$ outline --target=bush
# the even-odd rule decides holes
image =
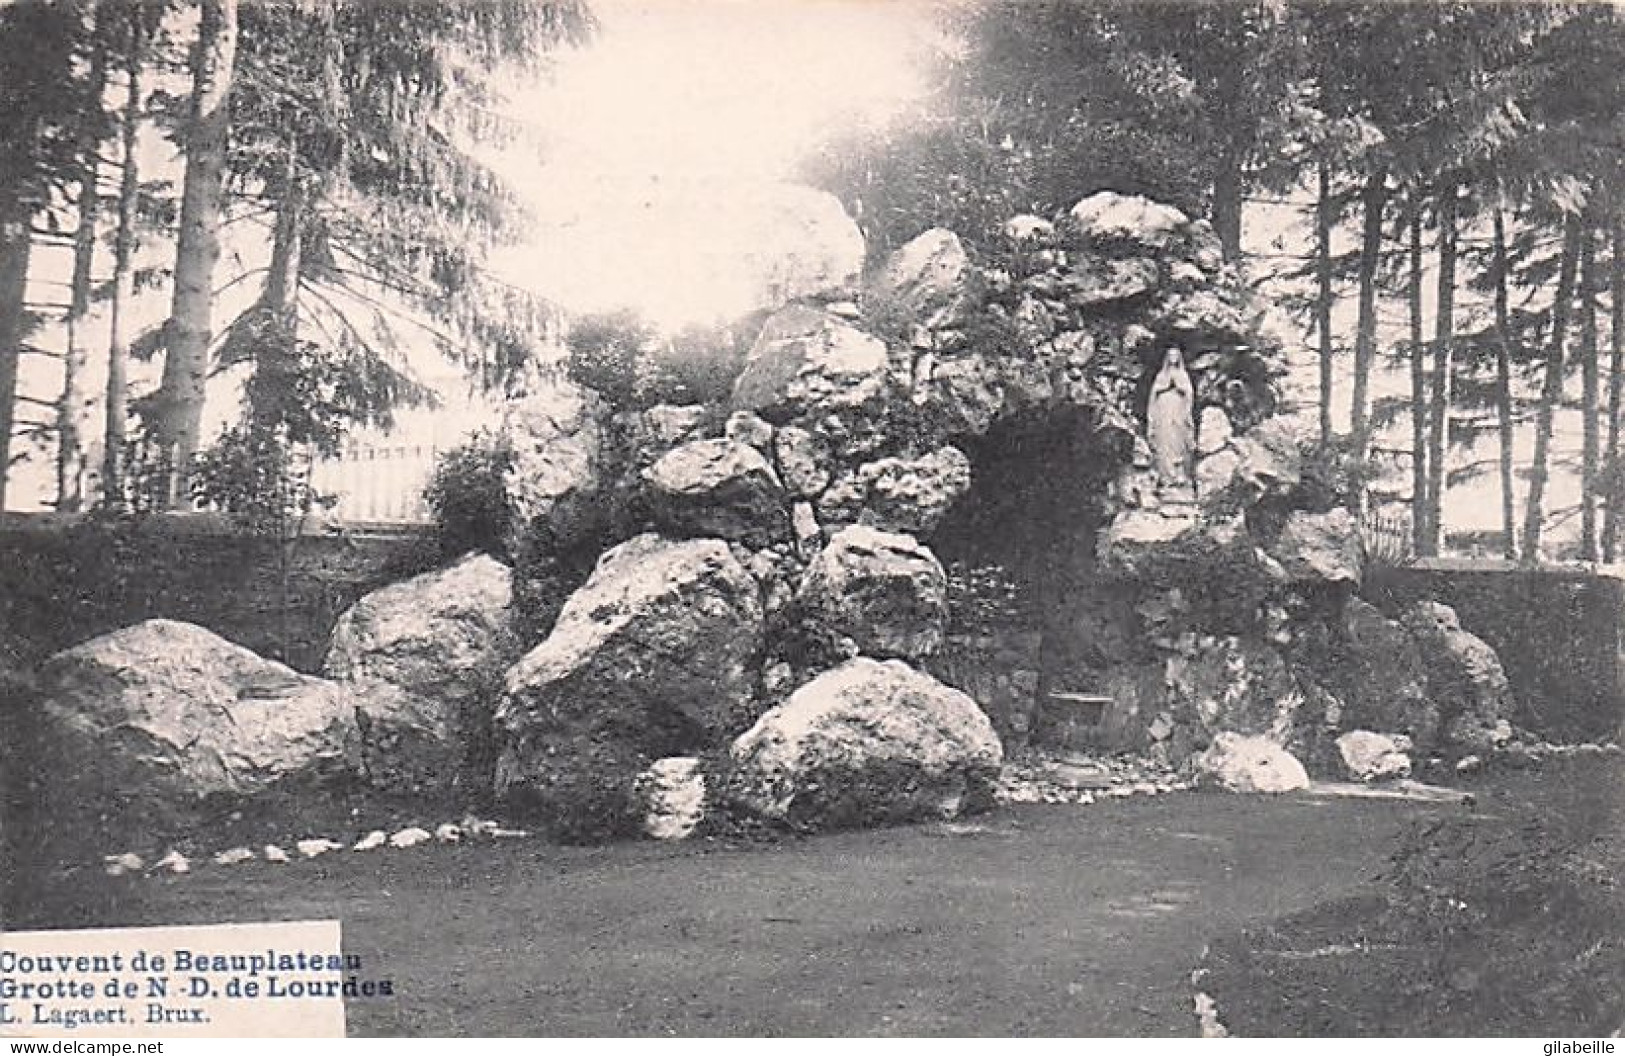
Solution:
[[[1324,512],[1338,506],[1351,506],[1356,498],[1380,472],[1369,458],[1356,458],[1351,437],[1337,437],[1325,443],[1315,440],[1305,443],[1302,452],[1302,479],[1292,498],[1296,507],[1317,512]]]
[[[619,410],[653,405],[644,401],[651,381],[651,348],[656,336],[653,328],[632,311],[623,310],[586,316],[574,322],[567,340],[569,351],[567,373],[571,381],[595,390]]]
[[[699,753],[699,765],[706,789],[706,811],[693,835],[697,838],[732,843],[769,843],[782,841],[790,831],[760,819],[734,802],[733,793],[737,766],[727,745]]]
[[[1625,950],[1618,924],[1625,907],[1618,878],[1625,860],[1625,832],[1616,795],[1620,766],[1613,762],[1550,769],[1536,785],[1493,789],[1493,810],[1421,821],[1406,831],[1375,887],[1214,943],[1207,988],[1224,1011],[1225,1025],[1247,1036],[1599,1036],[1617,1029],[1625,1012]]]
[[[440,455],[424,495],[435,520],[437,543],[442,559],[454,557],[472,550],[485,552],[505,561],[511,560],[508,538],[514,512],[505,479],[514,462],[510,440],[499,432],[482,430],[472,435],[465,443]]]
[[[555,753],[532,773],[522,791],[513,794],[513,807],[523,815],[536,820],[553,840],[563,844],[588,845],[639,836],[647,807],[637,787],[637,778],[652,760],[623,744],[580,737],[562,739],[550,749]]]
[[[628,309],[584,317],[575,324],[568,339],[569,353],[567,372],[569,379],[601,394],[616,410],[643,410],[659,404],[723,403],[728,399],[762,321],[761,312],[748,317],[736,326],[691,325],[668,337]]]
[[[191,481],[194,496],[200,503],[227,513],[245,529],[283,537],[296,533],[301,520],[313,509],[332,504],[310,487],[310,455],[276,433],[251,427],[240,427],[224,433],[214,445],[197,455]]]

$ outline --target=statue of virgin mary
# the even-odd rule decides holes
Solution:
[[[1147,439],[1153,455],[1153,463],[1159,482],[1166,486],[1187,487],[1193,482],[1192,457],[1194,449],[1193,386],[1179,347],[1168,347],[1161,367],[1153,380],[1147,415]]]

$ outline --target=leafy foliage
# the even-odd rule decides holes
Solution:
[[[691,325],[667,337],[629,308],[582,317],[573,323],[568,338],[567,375],[572,381],[595,390],[619,410],[642,410],[660,404],[719,404],[727,400],[761,322],[760,315],[752,315],[732,325]]]
[[[513,805],[522,815],[538,819],[552,839],[565,844],[595,844],[636,836],[640,832],[646,806],[636,780],[651,760],[620,743],[574,737],[558,745],[545,762],[530,774],[522,792],[515,794]]]
[[[509,559],[509,530],[515,516],[504,478],[513,465],[513,451],[508,437],[497,431],[479,431],[459,446],[441,454],[424,495],[434,516],[439,550],[446,558],[476,549],[505,560]]]
[[[241,427],[228,431],[197,458],[192,477],[195,498],[204,505],[227,512],[241,521],[246,528],[281,538],[296,530],[305,516],[325,501],[310,485],[308,456],[275,432]]]
[[[1099,189],[1145,194],[1200,216],[1207,212],[1223,167],[1280,157],[1278,130],[1295,112],[1284,82],[1296,68],[1276,4],[1152,4],[1121,2],[1086,5],[1057,0],[1017,3],[986,1],[951,9],[943,28],[954,43],[938,57],[938,90],[905,131],[886,129],[833,142],[809,167],[808,178],[843,197],[865,228],[875,254],[884,254],[929,226],[947,226],[977,246],[995,247],[999,225],[1016,212],[1048,215]]]

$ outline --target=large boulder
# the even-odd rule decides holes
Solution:
[[[1165,672],[1168,700],[1177,724],[1201,736],[1227,732],[1265,737],[1279,744],[1287,744],[1296,736],[1306,697],[1281,654],[1269,645],[1251,638],[1185,635],[1180,641],[1176,653],[1167,660]]]
[[[1268,547],[1269,554],[1278,562],[1288,579],[1300,583],[1342,583],[1357,587],[1362,580],[1365,558],[1363,541],[1355,517],[1345,508],[1339,507],[1323,513],[1295,510],[1289,514],[1278,536]]]
[[[1171,504],[1152,509],[1126,509],[1116,515],[1100,534],[1096,544],[1099,567],[1106,575],[1166,586],[1189,585],[1205,571],[1221,563],[1238,567],[1252,564],[1255,550],[1241,515],[1210,515],[1189,504]]]
[[[1495,650],[1478,637],[1462,629],[1456,612],[1447,605],[1429,601],[1417,602],[1402,613],[1401,620],[1414,637],[1426,671],[1429,697],[1439,709],[1443,741],[1460,749],[1484,752],[1506,738],[1514,706],[1510,685]]]
[[[801,829],[845,828],[954,816],[989,804],[1002,760],[1002,748],[989,720],[969,696],[899,662],[856,658],[815,678],[767,713],[733,744],[730,799],[761,819]]]
[[[213,809],[269,793],[302,791],[356,773],[358,738],[352,691],[341,685],[301,674],[191,624],[155,618],[102,636],[52,656],[39,670],[40,722],[37,765],[60,823],[134,832],[169,830],[198,823]]]
[[[1290,752],[1267,738],[1223,731],[1196,761],[1198,785],[1239,793],[1282,793],[1308,788],[1309,779],[1304,767]]]
[[[878,299],[894,310],[903,312],[913,324],[932,331],[956,326],[963,322],[972,302],[970,288],[973,272],[970,260],[957,235],[943,228],[932,228],[901,247],[890,256],[871,287],[871,299]]]
[[[748,227],[738,263],[750,286],[750,304],[759,309],[771,310],[795,301],[830,301],[850,298],[856,291],[867,252],[862,232],[834,195],[808,187],[784,184],[770,187],[758,198],[732,203]]]
[[[653,757],[676,755],[722,742],[752,721],[753,665],[763,640],[763,614],[756,582],[721,540],[669,541],[648,533],[612,548],[602,556],[588,581],[567,600],[550,635],[509,670],[496,719],[500,747],[495,784],[500,795],[523,792],[535,773],[546,768],[551,748],[566,737],[620,744]]]
[[[592,514],[606,475],[609,408],[595,392],[562,380],[506,405],[503,429],[511,444],[514,459],[504,481],[520,526],[537,526],[551,541],[575,542],[595,526]]]
[[[489,787],[491,716],[507,670],[521,651],[510,617],[512,589],[510,569],[487,555],[469,555],[451,566],[396,583],[365,596],[337,619],[323,669],[327,677],[367,685],[356,701],[364,768],[370,783],[393,791],[410,792]],[[398,692],[378,691],[382,685]]]
[[[834,458],[828,443],[816,434],[796,426],[786,426],[775,431],[773,442],[773,453],[779,476],[786,487],[792,494],[806,498],[816,497],[831,483]]]
[[[621,412],[613,418],[619,434],[618,440],[632,453],[631,468],[640,471],[646,469],[671,449],[686,442],[703,438],[711,412],[706,406],[697,404],[659,404],[640,411],[630,410]]]
[[[1362,782],[1408,778],[1411,773],[1411,761],[1407,753],[1411,747],[1410,739],[1402,735],[1390,736],[1366,730],[1353,730],[1338,737],[1335,743],[1345,774],[1354,780]]]
[[[1219,406],[1209,405],[1202,408],[1199,416],[1196,445],[1198,454],[1202,456],[1210,456],[1226,448],[1230,443],[1234,434],[1232,423],[1227,413]]]
[[[1235,475],[1252,500],[1268,497],[1285,497],[1301,484],[1303,475],[1303,452],[1307,439],[1306,425],[1283,416],[1268,419],[1231,442],[1242,457],[1242,462]]]
[[[502,430],[512,450],[512,461],[504,477],[505,492],[513,512],[508,548],[515,561],[514,603],[523,636],[531,642],[545,635],[570,591],[580,585],[591,560],[607,537],[624,537],[614,484],[622,472],[620,435],[627,430],[604,399],[594,391],[565,380],[546,382],[524,397],[506,404]]]
[[[1325,685],[1343,702],[1343,724],[1350,728],[1404,733],[1423,751],[1432,747],[1439,731],[1439,707],[1429,694],[1427,665],[1410,631],[1361,598],[1351,598],[1344,606],[1340,639],[1330,656],[1308,673],[1317,681]]]
[[[1005,373],[996,362],[981,354],[967,354],[939,360],[932,370],[927,387],[921,396],[923,410],[945,434],[982,435],[1003,412],[1006,395]]]
[[[1198,499],[1204,503],[1209,503],[1226,495],[1233,486],[1246,463],[1246,456],[1234,447],[1227,445],[1209,454],[1201,455],[1197,460],[1194,476]]]
[[[1066,217],[1068,233],[1083,238],[1089,245],[1127,243],[1142,247],[1161,250],[1169,248],[1184,235],[1191,220],[1178,208],[1136,195],[1126,195],[1110,191],[1102,191],[1078,201]]]
[[[777,425],[801,416],[817,419],[829,414],[846,423],[883,413],[888,395],[888,354],[884,342],[832,314],[799,305],[780,310],[765,323],[733,388],[734,408],[748,410]]]
[[[1108,259],[1085,254],[1071,265],[1063,280],[1063,288],[1069,303],[1088,309],[1098,308],[1144,296],[1158,289],[1160,274],[1156,261],[1148,258]]]
[[[663,529],[677,536],[722,538],[760,547],[788,537],[790,525],[786,492],[766,456],[750,445],[729,439],[693,440],[673,448],[642,473],[654,517]]]
[[[1012,243],[1018,245],[1043,245],[1053,241],[1055,234],[1055,226],[1052,221],[1032,214],[1018,214],[1005,221],[1001,228],[1001,233]]]
[[[859,523],[884,530],[922,536],[931,534],[956,501],[969,490],[973,478],[969,458],[957,448],[946,445],[928,454],[912,458],[888,457],[863,465],[828,488],[817,505],[821,521],[831,525]]]
[[[918,660],[932,655],[941,647],[947,616],[947,576],[934,554],[910,535],[886,532],[863,526],[853,526],[840,530],[810,564],[797,591],[796,604],[803,619],[834,635],[850,638],[860,652],[872,656]]]

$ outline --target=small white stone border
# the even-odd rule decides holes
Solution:
[[[1204,967],[1198,967],[1190,973],[1190,982],[1195,991],[1193,999],[1194,1014],[1198,1022],[1199,1036],[1204,1039],[1227,1038],[1232,1036],[1220,1019],[1219,1008],[1214,998],[1202,988],[1210,970]],[[1203,960],[1207,955],[1207,951],[1204,947]]]
[[[1137,796],[1153,796],[1195,791],[1197,787],[1193,780],[1182,779],[1173,781],[1142,781],[1103,788],[1077,789],[1046,782],[1027,782],[1023,788],[1013,788],[1003,782],[995,793],[995,800],[1002,805],[1015,804],[1058,804],[1091,805],[1104,800],[1129,798]]]
[[[290,865],[296,858],[306,860],[346,849],[346,844],[322,836],[294,841],[292,853],[275,843],[265,844],[257,851],[241,844],[195,860],[172,847],[151,866],[138,854],[129,851],[102,857],[102,871],[109,876],[151,876],[159,874],[188,875],[196,865],[209,864],[216,867],[228,867],[254,861]],[[506,828],[496,822],[469,817],[460,822],[444,822],[432,832],[418,826],[408,826],[390,834],[381,829],[370,830],[347,848],[354,854],[383,848],[404,849],[431,844],[458,844],[466,837],[493,840],[527,838],[531,835],[527,830]]]

